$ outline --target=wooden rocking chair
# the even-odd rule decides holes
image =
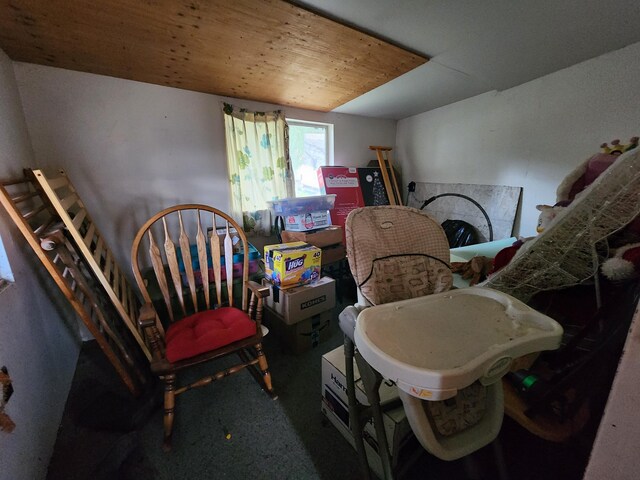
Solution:
[[[265,391],[275,398],[267,361],[262,349],[263,332],[261,327],[263,300],[269,293],[269,289],[249,280],[249,245],[241,228],[230,216],[212,207],[195,204],[186,204],[168,208],[156,214],[143,225],[134,239],[131,256],[134,275],[145,302],[141,310],[139,322],[152,354],[151,371],[164,380],[164,450],[170,450],[174,415],[175,397],[193,388],[206,385],[247,367]],[[177,386],[177,373],[186,368],[236,352],[242,362],[183,386]],[[187,230],[193,232],[191,238],[187,234]]]

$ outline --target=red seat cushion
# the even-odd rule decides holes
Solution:
[[[184,318],[171,325],[166,332],[166,357],[170,362],[174,362],[195,356],[224,346],[256,334],[256,325],[244,311],[233,307],[223,307],[215,310],[209,310],[197,313]]]

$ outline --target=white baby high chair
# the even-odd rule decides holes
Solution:
[[[364,207],[351,212],[346,221],[346,243],[349,266],[358,287],[358,303],[345,309],[338,318],[345,337],[346,376],[350,424],[363,473],[370,476],[363,438],[363,427],[369,417],[373,417],[383,472],[386,479],[393,478],[393,469],[383,422],[383,411],[387,405],[381,405],[378,390],[384,377],[395,382],[410,425],[418,440],[427,451],[444,460],[457,460],[496,439],[504,416],[501,378],[508,370],[512,359],[532,352],[559,347],[562,330],[557,323],[509,296],[491,289],[473,288],[450,291],[453,277],[449,265],[449,245],[440,224],[419,210],[400,206]],[[355,357],[370,407],[359,404],[356,399],[353,361]]]

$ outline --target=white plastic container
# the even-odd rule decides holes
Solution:
[[[486,386],[499,380],[508,370],[513,359],[534,352],[559,348],[563,330],[557,322],[507,294],[487,288],[473,287],[366,308],[358,316],[355,332],[355,343],[365,360],[385,377],[397,382],[399,388],[413,396],[426,400],[442,400],[455,396],[457,391],[478,380]]]

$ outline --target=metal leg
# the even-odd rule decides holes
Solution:
[[[347,335],[344,336],[345,372],[346,377],[349,414],[349,422],[351,431],[353,435],[362,474],[364,480],[370,480],[371,476],[368,464],[363,437],[363,422],[361,416],[361,409],[356,398],[354,368],[354,359],[355,345]]]
[[[382,414],[382,409],[380,403],[379,389],[383,379],[381,375],[376,371],[356,352],[355,356],[366,394],[370,404],[378,443],[378,452],[380,456],[385,480],[392,480],[393,476],[391,460]]]
[[[504,456],[502,445],[498,436],[492,443],[492,447],[494,451],[496,465],[498,472],[498,480],[508,480],[509,478],[507,466]]]

